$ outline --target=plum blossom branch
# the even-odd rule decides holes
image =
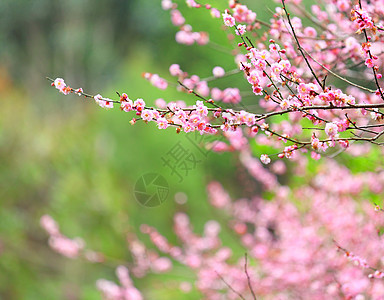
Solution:
[[[356,265],[366,269],[369,269],[374,272],[369,274],[368,277],[374,279],[372,278],[380,279],[384,278],[384,272],[380,270],[370,266],[365,259],[359,256],[354,254],[346,249],[342,247],[335,241],[334,242],[338,250],[342,251],[346,257]]]
[[[343,14],[349,24],[358,28],[366,37],[365,43],[360,44],[353,36],[353,31],[344,30],[339,32],[334,27],[325,25],[331,12],[323,12],[318,6],[312,7],[315,18],[304,11],[300,10],[305,17],[312,20],[323,32],[319,37],[316,30],[310,26],[303,29],[300,18],[291,16],[286,5],[286,1],[282,0],[282,8],[277,8],[270,23],[260,23],[253,12],[244,5],[231,0],[228,9],[222,12],[209,5],[204,5],[191,0],[187,0],[188,7],[208,9],[214,18],[222,16],[224,25],[233,30],[240,40],[238,47],[246,53],[234,56],[239,69],[226,72],[220,66],[214,67],[213,75],[202,80],[196,75],[190,76],[176,64],[171,65],[169,69],[171,76],[178,78],[174,82],[163,79],[157,74],[145,73],[145,78],[161,90],[171,86],[193,95],[198,99],[194,105],[187,106],[184,101],[166,103],[163,99],[157,99],[154,107],[146,105],[143,99],[130,100],[127,94],[119,94],[119,101],[84,93],[82,89],[72,89],[60,78],[53,80],[53,84],[63,94],[75,93],[93,99],[103,108],[112,108],[114,104],[119,104],[121,110],[126,112],[133,111],[138,116],[130,121],[131,125],[140,120],[146,123],[155,122],[160,130],[175,126],[177,132],[190,132],[197,131],[201,134],[223,134],[231,144],[230,137],[240,131],[249,139],[255,137],[258,132],[265,134],[266,138],[263,142],[278,147],[276,142],[287,144],[278,152],[277,157],[291,157],[292,153],[310,149],[318,154],[336,146],[347,149],[350,142],[359,141],[383,146],[382,138],[384,134],[381,128],[384,114],[381,110],[384,105],[376,100],[383,95],[380,87],[375,91],[351,81],[336,73],[332,69],[342,70],[350,68],[349,60],[356,63],[366,56],[365,64],[376,72],[377,66],[373,61],[378,59],[371,52],[371,42],[366,30],[375,31],[375,25],[369,15],[360,8],[354,8],[344,3],[339,5],[338,10],[345,12],[350,8],[353,16],[351,21]],[[237,73],[242,71],[252,89],[252,93],[258,97],[254,105],[263,110],[256,112],[243,105],[243,110],[225,108],[227,104],[240,105],[243,94],[236,88],[228,88],[224,90],[208,86],[217,78]],[[196,43],[203,45],[208,43],[208,33],[193,33],[190,25],[185,24],[185,19],[171,0],[163,0],[162,5],[165,10],[170,10],[172,23],[181,30],[176,35],[176,41],[186,44]],[[349,84],[347,91],[325,85],[325,81],[329,73]],[[262,35],[252,35],[258,40],[248,37],[264,24],[270,30]],[[306,120],[310,121],[314,127],[305,125]],[[263,156],[264,163],[270,160],[267,156]],[[336,59],[327,59],[333,55],[338,55]],[[307,76],[307,67],[313,76]],[[377,81],[381,74],[374,73]],[[287,120],[291,120],[291,125],[287,126]],[[363,53],[358,53],[360,45]],[[357,88],[362,91],[350,90],[353,88]],[[347,37],[345,41],[339,37]]]

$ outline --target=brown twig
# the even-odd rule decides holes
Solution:
[[[248,257],[246,252],[245,255],[245,259],[244,270],[247,278],[248,286],[251,292],[252,296],[254,300],[257,300],[256,296],[252,287],[250,277],[248,273],[247,264],[247,259]]]
[[[290,18],[290,14],[288,12],[285,4],[285,0],[281,0],[283,5],[283,8],[286,14],[289,25],[292,31],[292,33],[297,44],[298,48],[298,49],[301,53],[307,65],[315,79],[320,87],[322,87],[321,81],[320,81],[309,62],[305,55],[305,54],[302,50],[302,46],[301,48],[300,43],[296,34]]]
[[[216,273],[219,277],[228,287],[229,288],[237,295],[241,298],[241,299],[246,300],[241,294],[234,289],[231,285],[227,283],[223,277],[216,271],[215,271]]]

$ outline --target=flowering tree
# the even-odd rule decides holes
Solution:
[[[127,267],[119,266],[117,272],[121,286],[106,280],[99,280],[97,285],[107,299],[142,299],[142,295],[133,285],[129,273],[139,278],[150,272],[169,272],[172,268],[172,260],[185,265],[196,273],[195,286],[206,299],[292,299],[324,299],[324,295],[342,299],[380,299],[384,293],[384,286],[380,279],[384,276],[380,268],[382,238],[378,231],[383,225],[379,207],[374,211],[370,203],[360,199],[375,200],[372,195],[383,192],[384,185],[383,173],[367,172],[356,174],[329,158],[344,151],[353,155],[362,155],[369,147],[382,145],[384,95],[380,68],[383,58],[383,27],[380,23],[384,13],[378,1],[361,1],[355,2],[326,0],[306,11],[299,1],[281,1],[269,23],[259,20],[256,13],[236,0],[230,0],[227,9],[221,11],[209,5],[187,0],[188,7],[208,10],[213,18],[222,18],[230,39],[237,42],[234,57],[237,68],[226,72],[220,65],[214,68],[212,77],[203,79],[183,71],[179,65],[173,63],[168,70],[175,79],[167,81],[157,74],[145,73],[144,77],[161,90],[173,85],[180,91],[194,95],[197,101],[191,106],[182,101],[172,102],[156,99],[156,107],[148,106],[143,99],[131,100],[126,93],[117,92],[119,98],[115,100],[84,92],[82,88],[75,89],[67,85],[62,78],[51,79],[52,85],[65,95],[74,93],[93,99],[103,108],[113,108],[116,103],[123,112],[132,112],[137,115],[130,121],[132,125],[139,121],[156,124],[159,129],[175,128],[177,132],[194,132],[217,137],[217,141],[206,145],[214,151],[237,151],[242,164],[272,197],[272,202],[256,195],[251,199],[233,200],[218,182],[211,182],[207,187],[211,205],[226,212],[231,227],[246,250],[246,255],[235,260],[230,249],[224,245],[219,236],[220,226],[216,221],[207,222],[203,236],[195,234],[186,214],[180,212],[174,216],[174,230],[182,246],[172,245],[154,228],[143,224],[141,231],[149,235],[159,252],[148,249],[132,234],[127,238],[134,262]],[[94,262],[103,262],[103,254],[83,249],[85,243],[70,239],[61,234],[55,221],[45,215],[40,222],[50,235],[50,246],[60,253],[71,258],[81,255]],[[183,44],[209,45],[208,32],[194,32],[172,0],[162,0],[162,8],[170,11],[172,23],[180,29],[176,34],[176,42]],[[299,185],[288,187],[279,183],[278,175],[286,173],[286,164],[278,159],[268,170],[253,156],[251,145],[254,141],[258,145],[267,145],[271,152],[261,154],[261,163],[269,164],[274,157],[294,160],[294,173],[308,177]],[[240,72],[249,84],[257,106],[255,111],[243,103],[244,92],[233,86],[222,90],[212,85],[215,79]],[[305,168],[308,151],[312,160],[325,156],[322,168],[315,177],[311,179]],[[190,282],[180,282],[180,288],[186,292],[191,289]]]

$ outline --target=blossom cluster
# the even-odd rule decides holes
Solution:
[[[213,181],[207,187],[210,204],[225,215],[230,229],[240,241],[247,257],[243,253],[226,246],[220,235],[222,227],[216,220],[207,220],[202,233],[196,233],[187,214],[179,211],[173,217],[173,231],[179,241],[174,245],[154,227],[143,224],[140,228],[141,232],[147,235],[156,249],[146,246],[132,233],[127,234],[128,248],[133,258],[128,267],[117,266],[116,271],[120,284],[104,279],[97,280],[96,285],[107,299],[143,299],[143,295],[136,289],[130,276],[141,278],[149,273],[164,273],[173,272],[173,262],[183,265],[196,275],[196,280],[175,279],[174,285],[184,293],[188,293],[195,289],[199,291],[204,299],[238,299],[240,295],[246,299],[253,299],[253,294],[264,299],[291,299],[292,295],[313,299],[380,299],[384,292],[384,274],[381,270],[383,246],[383,237],[378,231],[384,224],[381,211],[369,203],[360,200],[367,190],[373,193],[382,193],[384,189],[384,173],[364,172],[355,175],[345,167],[330,160],[323,164],[317,175],[298,186],[290,188],[279,183],[277,176],[287,171],[284,167],[275,165],[269,172],[247,152],[240,152],[242,164],[248,167],[251,175],[274,195],[272,201],[259,196],[248,198],[233,199],[220,183]],[[44,216],[41,221],[46,230],[56,235],[58,227],[52,219]],[[298,207],[292,203],[292,198],[301,203]],[[296,168],[303,168],[298,164]]]
[[[60,232],[59,227],[55,220],[49,215],[45,215],[41,217],[40,222],[41,226],[43,227],[50,236],[49,241],[49,245],[57,252],[64,256],[70,258],[74,258],[78,257],[85,246],[83,240],[79,238],[71,239],[65,236]]]
[[[323,166],[323,170],[308,183],[292,190],[275,182],[273,186],[275,193],[273,201],[267,201],[259,197],[232,201],[228,194],[218,182],[213,182],[207,186],[211,203],[214,207],[224,211],[230,216],[229,225],[239,237],[251,260],[255,260],[255,264],[248,266],[251,288],[244,269],[245,262],[243,256],[234,261],[235,254],[218,240],[216,234],[211,242],[206,240],[207,227],[212,226],[214,233],[218,231],[216,222],[208,221],[203,236],[193,234],[191,225],[186,215],[176,214],[174,220],[174,230],[182,244],[182,249],[177,248],[175,258],[196,272],[198,277],[194,286],[208,299],[220,299],[220,295],[225,294],[226,299],[237,299],[240,293],[245,299],[252,298],[251,287],[256,296],[266,299],[290,299],[289,295],[299,295],[304,298],[321,299],[328,297],[335,299],[359,299],[365,297],[378,300],[384,292],[384,283],[370,280],[383,278],[381,270],[372,271],[372,265],[380,265],[383,238],[376,230],[384,225],[382,216],[374,212],[372,205],[366,203],[358,204],[352,199],[359,199],[364,191],[366,185],[384,187],[383,176],[373,178],[374,173],[365,173],[355,176],[347,169],[331,161]],[[156,232],[161,243],[153,242],[161,252],[170,253],[171,246]],[[295,198],[305,204],[304,214],[292,204],[290,198]],[[361,254],[356,255],[349,252],[339,253],[340,244]],[[144,232],[151,234],[156,231],[152,229]],[[183,255],[193,255],[188,259]]]
[[[74,90],[70,87],[66,85],[66,84],[62,78],[57,78],[53,81],[52,85],[56,88],[62,93],[65,95],[67,95],[72,92],[74,92],[80,95],[83,91],[81,88]]]
[[[361,33],[363,29],[371,30],[375,32],[376,31],[376,27],[371,17],[368,12],[356,5],[351,11],[351,18],[357,25],[359,29],[358,28],[358,33]]]
[[[179,28],[179,30],[176,34],[175,38],[178,43],[187,45],[191,45],[195,43],[202,45],[206,45],[209,41],[209,36],[207,32],[194,32],[191,25],[185,23],[185,19],[181,13],[178,9],[178,5],[170,0],[162,0],[161,4],[164,10],[170,10],[171,20],[173,25]],[[207,3],[204,7],[210,11],[213,17],[218,17],[220,14],[218,10]],[[186,0],[188,7],[198,8],[203,7],[197,3],[193,0]]]
[[[140,300],[144,299],[140,291],[136,288],[134,286],[130,276],[128,268],[124,266],[118,266],[116,270],[116,274],[120,282],[121,286],[120,286],[113,282],[103,279],[99,279],[96,283],[97,288],[100,290],[106,299],[121,299]]]
[[[217,134],[218,128],[227,131],[235,130],[236,126],[243,125],[252,126],[256,124],[256,119],[255,114],[249,113],[245,111],[234,111],[230,109],[223,110],[220,108],[208,108],[204,103],[204,101],[198,100],[194,106],[187,106],[183,101],[166,103],[161,101],[157,101],[158,105],[163,108],[158,109],[147,106],[144,100],[140,98],[134,101],[130,99],[126,93],[122,93],[119,101],[109,99],[104,97],[99,94],[92,96],[83,93],[81,89],[73,89],[66,85],[67,93],[75,92],[94,99],[98,105],[104,108],[113,108],[113,103],[120,103],[120,109],[125,112],[134,111],[139,118],[133,118],[130,123],[134,124],[139,119],[148,122],[156,122],[159,129],[165,129],[169,126],[177,127],[178,132],[182,130],[187,133],[194,131],[198,131],[202,134]],[[234,101],[238,96],[236,89],[233,91],[227,90],[222,92],[221,98],[223,102]],[[183,84],[196,85],[200,85],[204,82],[192,77],[189,80],[185,79]],[[210,122],[210,120],[214,120],[222,118],[222,125],[216,124]],[[205,102],[213,103],[212,99]],[[155,75],[146,75],[151,78]],[[54,82],[63,80],[59,78]]]

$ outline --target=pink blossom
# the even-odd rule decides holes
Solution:
[[[170,259],[166,257],[161,257],[154,260],[151,265],[152,270],[156,273],[162,273],[169,272],[172,268],[172,263]]]
[[[186,0],[186,2],[189,7],[193,7],[198,8],[200,7],[200,4],[198,4],[194,1],[196,0]]]
[[[121,110],[126,111],[124,112],[128,112],[132,110],[133,108],[133,104],[132,100],[128,99],[127,100],[121,101],[121,105],[120,106]]]
[[[219,141],[214,142],[212,145],[209,145],[212,150],[212,151],[217,152],[222,152],[229,151],[230,147],[229,149],[228,143],[227,145],[225,142]]]
[[[233,14],[236,21],[241,22],[245,22],[249,24],[253,23],[255,21],[256,17],[256,13],[249,10],[247,6],[246,5],[236,4],[233,10]]]
[[[337,8],[342,12],[348,12],[350,10],[351,6],[350,2],[347,0],[337,0]]]
[[[153,116],[153,111],[148,109],[144,109],[141,113],[141,118],[145,121],[151,121],[154,115]]]
[[[223,14],[222,14],[224,22],[225,25],[229,27],[231,27],[235,26],[235,18],[233,16],[229,15],[227,11]]]
[[[206,32],[200,31],[202,32],[195,32],[194,35],[194,39],[198,45],[205,45],[209,43],[209,36],[207,32]]]
[[[179,65],[177,64],[172,64],[169,68],[170,74],[173,76],[179,76],[183,73],[182,72]]]
[[[56,78],[54,81],[54,85],[58,90],[62,91],[66,86],[65,81],[64,83],[64,79],[60,78]]]
[[[316,138],[314,134],[313,134],[311,138],[311,145],[314,150],[319,151],[325,151],[328,147],[326,143],[322,142],[317,138]]]
[[[202,101],[197,101],[195,106],[194,104],[194,108],[195,108],[197,113],[201,116],[207,116],[208,114],[208,109],[204,104]]]
[[[377,270],[373,273],[368,275],[370,276],[367,277],[371,278],[375,278],[379,279],[384,278],[384,272],[382,271]]]
[[[321,155],[320,154],[313,151],[311,153],[311,158],[315,160],[319,160],[321,157]]]
[[[290,106],[290,101],[287,99],[283,99],[280,104],[280,107],[284,110],[289,108]]]
[[[264,91],[262,87],[259,85],[253,85],[252,90],[255,95],[263,95],[263,91]]]
[[[124,266],[118,266],[116,270],[116,274],[122,286],[119,286],[116,284],[107,280],[99,279],[96,284],[98,289],[101,291],[106,299],[122,299],[139,300],[143,300],[142,294],[134,287],[127,268]]]
[[[231,202],[231,200],[228,193],[224,190],[222,186],[219,182],[213,181],[208,184],[207,189],[209,197],[211,204],[215,207],[219,207],[223,208],[229,206]],[[224,142],[220,142],[218,143],[222,143]]]
[[[255,59],[266,60],[268,60],[270,57],[270,52],[266,50],[261,50],[263,51],[259,51],[255,53]]]
[[[271,160],[268,155],[264,154],[262,154],[260,158],[260,160],[261,160],[263,164],[268,164],[272,161]]]
[[[310,37],[315,37],[317,36],[317,32],[316,29],[315,29],[312,27],[308,27],[304,28],[304,35]]]
[[[378,108],[373,108],[375,109],[371,109],[373,110],[370,114],[372,119],[375,120],[380,120],[382,117],[381,113],[380,113]]]
[[[325,127],[325,132],[329,137],[334,138],[338,136],[338,128],[337,124],[333,123],[327,123]]]
[[[219,77],[223,77],[225,75],[225,71],[222,67],[218,66],[217,66],[213,68],[212,72],[214,77],[219,78]]]
[[[244,35],[246,32],[246,26],[244,25],[238,25],[237,27],[236,34],[239,35]]]
[[[103,108],[113,108],[113,103],[111,99],[103,98],[100,94],[96,94],[98,95],[94,96],[94,99],[99,106]]]
[[[171,0],[162,0],[161,2],[162,8],[163,10],[167,10],[171,9],[173,4]]]
[[[269,49],[270,53],[275,54],[280,50],[280,46],[278,44],[274,43],[273,43],[269,45]]]
[[[374,63],[372,59],[371,58],[367,58],[365,61],[365,65],[369,68],[370,68],[374,67]]]
[[[337,125],[338,129],[338,132],[342,132],[346,130],[349,126],[349,121],[348,119],[344,119],[339,121],[333,122]]]
[[[174,8],[171,12],[171,20],[174,26],[181,26],[185,23],[185,19],[184,18],[180,12],[179,10],[175,9]]]
[[[57,252],[64,256],[65,256],[69,258],[75,258],[79,256],[81,250],[83,249],[84,245],[83,241],[79,239],[70,239],[64,236],[60,235],[54,235],[50,237],[49,242],[50,247]]]
[[[143,99],[139,98],[135,101],[134,101],[133,105],[135,109],[139,112],[141,112],[145,107],[145,103]]]
[[[235,104],[240,102],[241,100],[240,92],[238,88],[226,88],[223,92],[222,101],[225,103],[233,103]]]
[[[260,81],[259,76],[260,76],[258,71],[254,70],[252,70],[249,75],[248,77],[247,75],[247,79],[250,84],[255,85],[259,84]]]
[[[212,16],[212,17],[216,18],[220,18],[220,11],[218,9],[214,8],[213,7],[210,11],[210,12]]]
[[[183,30],[181,30],[176,33],[175,38],[176,42],[180,44],[190,45],[194,44],[195,41],[193,33],[189,31]]]
[[[111,99],[105,99],[107,100],[102,104],[104,105],[99,105],[105,108],[113,108],[113,103]]]
[[[168,84],[166,80],[162,78],[158,75],[157,74],[153,74],[150,78],[150,82],[156,87],[163,90],[167,88]]]
[[[113,282],[103,279],[98,279],[96,283],[97,288],[104,294],[107,299],[118,299],[121,297],[121,293],[120,288],[118,285]]]
[[[193,85],[195,85],[200,82],[200,77],[197,75],[192,75],[190,78],[190,80]]]
[[[246,125],[250,127],[254,125],[256,120],[256,119],[255,115],[250,113],[246,113],[243,119],[243,121]]]
[[[283,69],[281,65],[278,63],[273,63],[270,68],[271,68],[271,75],[275,77],[276,77],[276,79],[278,78],[280,74]]]
[[[281,175],[285,173],[287,169],[287,168],[284,162],[280,160],[275,161],[271,167],[271,170],[276,174]]]
[[[46,230],[49,235],[58,235],[60,234],[59,229],[59,227],[55,220],[50,216],[48,215],[43,215],[40,219],[40,225]]]
[[[155,100],[155,104],[158,108],[163,109],[165,109],[167,106],[167,104],[165,100],[161,98],[159,98]]]
[[[263,60],[259,59],[255,61],[254,64],[254,65],[258,70],[263,71],[265,70],[267,65],[265,61],[266,60]]]
[[[359,28],[358,33],[362,33],[360,32],[364,29],[375,29],[374,24],[371,17],[369,16],[368,12],[362,9],[361,9],[357,6],[355,6],[354,9],[352,9],[351,13],[352,19],[358,27]]]
[[[297,88],[298,91],[300,95],[305,95],[309,94],[310,90],[306,84],[302,83],[301,82]]]
[[[182,83],[183,83],[183,85],[187,87],[187,88],[192,90],[192,88],[193,90],[196,84],[199,80],[196,82],[197,81],[190,79],[192,78],[187,78],[185,79],[184,79]]]
[[[185,111],[181,110],[177,110],[175,113],[176,118],[180,121],[182,122],[180,123],[185,123],[185,121],[187,117],[187,115]]]
[[[184,124],[182,127],[185,133],[187,133],[195,130],[194,129],[190,124]]]
[[[197,127],[201,120],[201,116],[199,115],[193,114],[195,115],[192,115],[189,119],[189,124],[193,126],[193,127]]]
[[[291,62],[290,64],[289,60],[284,60],[284,59],[280,61],[279,64],[284,72],[286,72],[290,71],[291,67]]]
[[[222,100],[223,96],[223,92],[218,88],[217,89],[216,87],[211,89],[211,96],[213,100],[217,101]]]
[[[163,117],[159,118],[157,120],[157,125],[159,129],[166,129],[168,126],[168,121]]]
[[[196,84],[196,92],[202,96],[207,98],[210,92],[208,85],[206,81],[201,81]]]
[[[340,146],[345,149],[347,149],[349,146],[349,141],[347,140],[342,140],[338,141]]]

